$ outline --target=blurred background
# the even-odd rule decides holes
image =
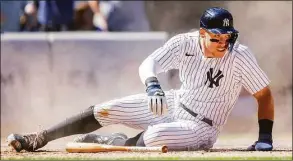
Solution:
[[[173,1],[83,1],[63,0],[61,1],[1,1],[1,134],[2,138],[13,132],[26,133],[46,128],[94,104],[133,94],[144,92],[144,87],[138,78],[138,67],[141,61],[172,36],[176,34],[198,29],[200,16],[207,8],[216,6],[226,8],[233,14],[235,27],[240,32],[239,41],[250,47],[257,59],[260,66],[267,74],[271,80],[271,86],[275,100],[275,121],[273,133],[277,137],[275,142],[282,140],[283,136],[292,136],[292,1]],[[258,134],[257,113],[257,105],[253,97],[243,90],[234,110],[233,110],[223,131],[224,136],[240,134],[251,135],[255,140]],[[178,88],[180,84],[176,70],[160,76],[164,89]],[[122,131],[131,137],[140,131],[121,126],[115,126],[101,129],[100,133]]]

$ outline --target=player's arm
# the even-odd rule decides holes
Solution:
[[[255,97],[258,103],[258,113],[259,135],[258,140],[252,145],[248,147],[248,150],[255,151],[253,150],[264,151],[273,150],[272,139],[272,133],[274,114],[274,108],[273,99],[271,91],[269,87],[269,83],[270,81],[264,71],[259,66],[255,57],[247,47],[242,46],[240,51],[237,56],[236,63],[237,68],[240,69],[242,80],[242,84],[245,89]]]
[[[272,150],[272,133],[274,117],[274,103],[272,93],[269,87],[270,86],[267,86],[261,90],[257,92],[253,95],[256,99],[258,103],[258,115],[259,133],[259,137],[257,142],[253,145],[248,148],[248,150]]]
[[[158,62],[152,57],[147,57],[141,64],[139,68],[139,74],[141,81],[141,82],[145,84],[145,81],[148,79],[146,78],[153,77],[157,77],[157,74],[161,73],[162,71],[163,73],[163,70]]]
[[[183,39],[179,36],[176,36],[172,38],[166,43],[161,47],[156,50],[149,56],[143,61],[139,68],[139,75],[142,82],[146,87],[146,91],[148,95],[148,104],[150,111],[154,113],[156,115],[162,115],[167,113],[167,105],[166,101],[165,94],[160,85],[157,75],[158,74],[164,71],[168,71],[170,69],[175,69],[179,62],[178,56],[179,57],[181,46],[180,41]]]
[[[272,93],[269,87],[270,86],[267,86],[261,90],[253,95],[256,99],[258,103],[258,120],[268,120],[273,121],[274,119],[274,103]],[[270,127],[269,131],[273,130]]]
[[[173,37],[169,40],[162,46],[157,49],[142,62],[139,68],[139,75],[142,83],[145,84],[146,79],[150,77],[157,77],[157,73],[158,74],[165,71],[165,72],[171,69],[175,69],[178,68],[178,65],[180,61],[180,54],[182,53],[183,47],[183,36],[179,35]]]
[[[150,111],[155,115],[163,115],[167,113],[167,105],[164,92],[163,91],[157,78],[157,74],[162,71],[162,69],[158,63],[151,57],[147,57],[142,63],[139,68],[139,75],[141,80],[145,85],[146,87],[146,91],[148,95],[148,106]]]

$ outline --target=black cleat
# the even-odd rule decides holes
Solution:
[[[15,134],[10,134],[7,138],[8,145],[12,147],[18,152],[22,151],[20,150],[25,150],[31,152],[35,151],[40,148],[41,148],[47,144],[48,143],[45,137],[46,130],[41,132],[30,134],[25,135]]]
[[[90,133],[92,134],[79,135],[81,136],[76,137],[73,141],[73,142],[88,143],[95,143],[109,145],[113,145],[113,141],[116,139],[120,139],[125,140],[127,139],[127,136],[125,134],[121,133],[113,133],[113,134],[108,136],[104,136],[96,134]]]

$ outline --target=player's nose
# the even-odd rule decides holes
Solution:
[[[228,47],[228,43],[226,42],[224,42],[220,43],[219,41],[218,48],[227,48]]]
[[[229,44],[228,43],[228,39],[226,38],[220,37],[218,44],[223,45]]]

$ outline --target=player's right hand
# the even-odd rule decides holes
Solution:
[[[164,93],[163,90],[159,89],[153,89],[148,92],[148,106],[150,111],[155,115],[163,115],[167,113],[167,107],[166,98]]]
[[[149,77],[146,81],[147,90],[146,90],[148,97],[148,105],[149,109],[154,115],[158,115],[160,116],[166,114],[168,110],[167,108],[167,104],[165,94],[161,88],[159,83],[157,79],[158,78],[152,77],[150,79]]]

